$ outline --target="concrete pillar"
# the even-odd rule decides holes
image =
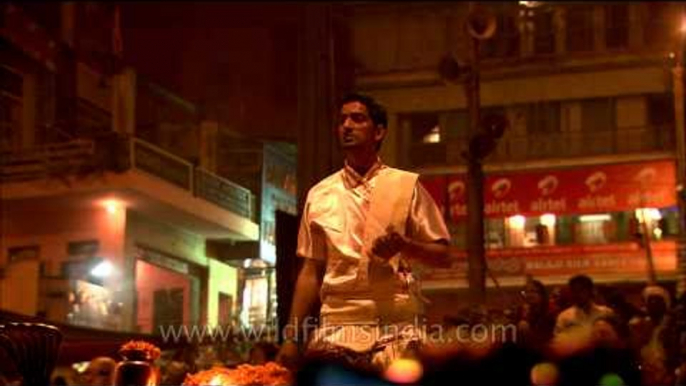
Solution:
[[[303,3],[301,11],[301,21],[298,36],[298,108],[297,116],[298,128],[298,207],[302,208],[308,190],[322,178],[332,173],[342,165],[340,155],[334,134],[335,94],[335,76],[332,24],[332,5],[325,3]]]
[[[137,90],[135,70],[129,67],[120,73],[116,74],[112,77],[112,127],[113,131],[123,134],[132,136],[135,135],[136,115],[136,96]]]
[[[75,40],[75,24],[76,6],[76,2],[71,1],[61,3],[61,27],[60,31],[62,40],[64,42],[69,46],[73,48]]]

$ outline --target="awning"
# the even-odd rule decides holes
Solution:
[[[502,173],[494,173],[485,177],[484,186],[484,214],[489,217],[505,217],[515,215],[536,216],[548,213],[559,214],[575,214],[626,211],[644,207],[664,208],[676,205],[676,184],[675,165],[673,159],[644,162],[588,166],[572,168]],[[467,215],[467,207],[466,174],[445,174],[441,175],[422,176],[422,182],[442,210],[447,210],[452,220],[457,220]]]

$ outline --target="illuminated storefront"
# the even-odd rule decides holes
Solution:
[[[600,165],[488,174],[484,184],[487,255],[490,271],[497,276],[506,279],[521,279],[530,274],[549,282],[562,282],[575,273],[583,272],[592,274],[600,281],[616,282],[646,279],[647,275],[646,248],[650,248],[658,277],[669,281],[676,272],[676,236],[679,232],[674,162],[669,159],[647,162]],[[426,175],[422,180],[448,219],[454,243],[459,251],[457,262],[451,269],[426,271],[425,288],[463,286],[466,273],[466,176],[458,174]],[[649,239],[642,236],[645,229],[649,232]],[[522,280],[509,280],[514,284]]]

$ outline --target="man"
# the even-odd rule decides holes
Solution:
[[[649,285],[643,291],[642,295],[647,315],[634,317],[629,323],[633,342],[641,365],[642,384],[647,386],[658,385],[675,384],[674,372],[678,366],[679,343],[674,321],[670,313],[671,297],[668,291],[663,287],[655,285]]]
[[[100,356],[92,359],[83,374],[83,378],[84,384],[91,386],[109,386],[114,384],[115,378],[115,369],[117,364],[115,360],[109,357]]]
[[[309,343],[308,351],[344,360],[349,364],[374,363],[374,370],[383,370],[394,360],[417,346],[421,340],[420,327],[417,322],[422,310],[419,286],[411,271],[412,263],[419,262],[434,266],[448,266],[448,245],[449,235],[442,216],[429,194],[417,181],[417,175],[385,166],[377,154],[387,131],[387,119],[385,109],[369,96],[354,94],[344,97],[339,107],[339,119],[336,130],[337,138],[345,157],[345,167],[315,185],[308,193],[299,230],[297,254],[305,260],[297,281],[289,323],[278,360],[290,366],[298,355],[297,339],[306,340],[295,333],[319,296],[321,303],[319,327]]]
[[[585,275],[578,275],[571,278],[568,283],[573,305],[560,313],[557,318],[555,328],[555,336],[571,331],[575,328],[582,328],[590,333],[594,322],[599,318],[612,315],[613,311],[609,308],[604,306],[598,305],[593,301],[594,291],[594,284],[591,278]]]

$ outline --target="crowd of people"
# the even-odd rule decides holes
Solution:
[[[683,295],[674,303],[668,289],[658,285],[647,285],[642,292],[641,305],[634,305],[625,299],[621,291],[611,288],[599,294],[590,276],[578,275],[570,279],[566,288],[552,296],[540,281],[530,279],[522,292],[522,303],[512,312],[498,323],[514,323],[517,327],[513,340],[488,342],[488,348],[479,353],[463,344],[459,347],[449,347],[435,351],[422,358],[426,373],[422,384],[439,384],[439,375],[481,382],[488,380],[510,384],[589,385],[686,385],[686,301]],[[474,320],[454,320],[453,324],[492,322],[493,318],[485,317]]]

